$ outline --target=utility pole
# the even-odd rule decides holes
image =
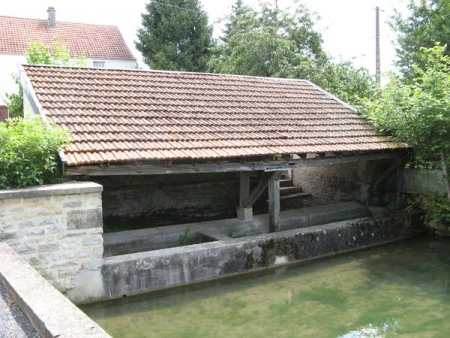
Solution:
[[[379,15],[380,9],[377,5],[376,10],[376,81],[379,85],[380,83],[380,75],[381,71],[380,62],[380,34],[379,19]]]

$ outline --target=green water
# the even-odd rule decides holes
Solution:
[[[297,264],[248,275],[146,294],[142,296],[126,298],[85,306],[81,309],[114,337],[337,337],[450,337],[450,241],[435,240],[423,238],[304,264]]]

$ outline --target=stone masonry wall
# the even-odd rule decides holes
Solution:
[[[83,284],[89,284],[90,292],[97,287],[95,275],[99,273],[103,260],[102,217],[101,186],[91,182],[69,183],[16,190],[0,190],[0,241],[5,242],[15,251],[46,278],[52,285],[62,292],[67,293],[76,288],[83,288]],[[90,276],[92,280],[87,281],[86,276]]]
[[[293,177],[294,185],[302,187],[304,191],[329,203],[349,201],[354,200],[362,203],[366,203],[369,197],[369,190],[370,184],[376,180],[381,174],[393,161],[362,161],[359,162],[329,166],[315,167],[306,167],[293,170]],[[383,185],[382,196],[374,195],[372,201],[374,202],[378,199],[382,199],[387,191],[395,189],[395,180],[392,178]]]
[[[88,178],[104,186],[103,197],[103,212],[105,229],[115,225],[128,226],[132,229],[136,228],[160,226],[236,217],[236,207],[239,203],[239,173],[223,173],[221,174],[189,174],[95,177]]]

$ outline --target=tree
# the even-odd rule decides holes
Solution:
[[[341,100],[351,105],[357,109],[359,109],[361,102],[365,99],[373,97],[377,92],[378,86],[366,68],[362,67],[357,67],[350,61],[343,61],[335,62],[330,59],[327,63],[323,64],[312,76],[318,85],[319,85]]]
[[[327,57],[321,46],[323,37],[313,29],[313,21],[310,13],[304,6],[300,4],[293,9],[283,11],[275,4],[264,2],[259,12],[247,7],[240,15],[234,17],[226,41],[214,48],[214,57],[209,61],[210,70],[214,72],[261,76],[288,77],[306,78],[308,74],[312,74],[310,69],[327,61]]]
[[[235,4],[234,4],[231,9],[231,13],[227,18],[226,17],[227,21],[225,24],[225,28],[222,32],[223,34],[220,38],[220,40],[227,44],[228,40],[228,37],[232,31],[237,22],[239,17],[245,13],[249,8],[245,6],[243,0],[236,0]]]
[[[259,12],[243,5],[238,0],[233,8],[222,39],[222,43],[213,48],[213,54],[209,63],[211,72],[271,77],[294,78],[307,79],[329,91],[339,98],[353,105],[357,105],[361,97],[367,97],[374,92],[375,84],[368,71],[362,68],[357,68],[350,62],[334,62],[322,48],[322,39],[321,34],[314,30],[313,15],[302,5],[294,0],[295,7],[282,10],[277,6],[277,2],[272,3],[266,2],[262,4]]]
[[[208,15],[203,10],[199,0],[161,0],[157,2],[150,1],[146,6],[147,13],[142,13],[142,28],[138,29],[137,36],[138,40],[135,44],[137,49],[141,52],[147,65],[154,69],[189,71],[204,72],[210,55],[210,49],[213,43],[212,36],[213,29],[208,24]]]
[[[438,42],[444,45],[450,46],[450,26],[448,23],[450,19],[450,2],[446,0],[410,0],[408,6],[410,15],[406,17],[397,12],[393,18],[392,26],[399,34],[398,38],[399,48],[396,50],[398,58],[397,65],[403,75],[407,78],[411,78],[414,74],[411,74],[411,66],[414,64],[423,67],[422,53],[420,51],[420,47],[432,48]],[[446,55],[450,55],[450,51],[448,47],[444,50]]]
[[[442,160],[442,164],[447,164],[450,152],[450,57],[445,55],[446,47],[438,45],[432,48],[421,48],[418,55],[421,61],[420,65],[416,64],[411,67],[411,81],[405,81],[398,75],[392,74],[388,85],[380,89],[377,95],[371,100],[367,100],[364,105],[363,112],[366,117],[370,119],[379,130],[390,133],[399,141],[407,142],[415,147],[416,161],[420,163]]]

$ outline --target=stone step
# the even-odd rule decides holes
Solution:
[[[298,193],[304,192],[303,191],[302,187],[298,186],[287,186],[283,187],[280,187],[280,195],[284,195]]]
[[[284,199],[299,198],[304,198],[309,197],[312,195],[309,193],[302,192],[300,193],[295,193],[283,195],[280,195],[280,199]]]
[[[280,187],[289,187],[293,186],[293,181],[290,179],[280,179]]]

